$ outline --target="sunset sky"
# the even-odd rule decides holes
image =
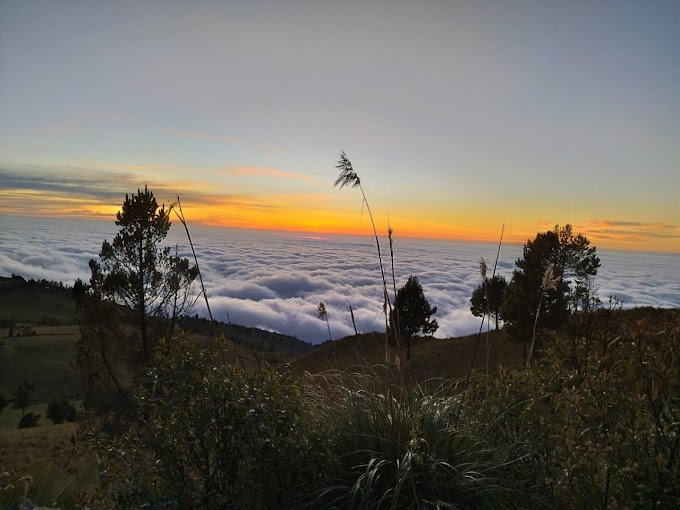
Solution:
[[[358,191],[333,188],[339,151],[345,150],[359,175],[380,229],[389,222],[399,236],[494,240],[506,224],[506,240],[523,242],[540,230],[569,222],[599,247],[680,252],[680,2],[674,1],[420,1],[207,1],[187,2],[121,1],[113,2],[0,0],[0,215],[113,218],[125,195],[146,184],[166,204],[180,194],[188,220],[216,225],[329,233],[366,233],[371,228]]]

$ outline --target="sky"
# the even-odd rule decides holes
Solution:
[[[321,301],[326,305],[332,338],[337,339],[354,333],[349,306],[351,302],[358,332],[384,331],[382,282],[374,242],[367,236],[312,235],[303,233],[242,230],[213,227],[194,227],[192,236],[213,314],[217,320],[288,334],[312,343],[319,343],[329,339],[326,323],[318,319],[317,306]],[[427,301],[438,310],[433,317],[439,322],[436,338],[456,337],[479,332],[481,319],[470,314],[470,295],[481,282],[479,270],[480,257],[484,257],[492,271],[498,247],[496,243],[395,239],[396,287],[403,286],[411,274],[418,276]],[[56,280],[71,284],[78,278],[88,281],[90,276],[89,260],[97,257],[104,239],[111,241],[117,230],[113,222],[38,218],[0,217],[0,275],[19,274],[26,278]],[[680,307],[680,254],[598,250],[601,266],[595,279],[595,291],[605,307],[609,307],[609,296],[615,296],[624,306]],[[510,281],[515,260],[523,253],[521,245],[503,244],[496,273]],[[191,257],[184,232],[174,224],[166,241],[170,245],[179,244],[179,255]],[[194,311],[204,317],[208,316],[204,303],[199,299]]]
[[[676,1],[389,1],[137,1],[0,0],[0,215],[112,219],[125,195],[146,184],[166,204],[180,196],[188,219],[196,223],[253,229],[360,234],[371,232],[359,190],[334,188],[338,156],[343,149],[355,167],[381,232],[389,224],[400,237],[495,240],[505,223],[505,240],[521,243],[555,224],[571,223],[600,248],[680,252],[680,3]]]

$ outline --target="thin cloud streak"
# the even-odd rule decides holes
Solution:
[[[680,226],[661,222],[645,222],[621,220],[589,220],[591,221],[574,222],[574,230],[583,234],[596,244],[598,240],[607,240],[626,243],[632,246],[644,245],[645,241],[649,241],[657,239],[680,239]],[[552,229],[555,222],[542,221],[538,223],[541,229]]]

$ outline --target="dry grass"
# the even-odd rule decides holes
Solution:
[[[85,446],[80,437],[78,425],[73,423],[49,426],[27,429],[8,429],[0,430],[0,508],[7,508],[24,495],[37,503],[65,508],[77,508],[95,489],[97,482],[96,458]]]
[[[464,337],[444,339],[421,338],[414,341],[411,348],[411,358],[407,363],[407,373],[414,382],[421,382],[436,378],[443,378],[455,380],[465,377],[473,355],[477,334]],[[352,336],[330,343],[325,344],[316,350],[298,359],[294,364],[296,370],[309,372],[315,374],[328,370],[355,371],[357,366],[369,366],[385,364],[384,337],[377,333]],[[502,331],[492,331],[489,336],[490,346],[490,363],[491,370],[500,365],[507,366],[521,366],[523,362],[521,344],[510,342]],[[486,361],[478,352],[475,367],[483,371]],[[399,358],[405,358],[402,353]]]

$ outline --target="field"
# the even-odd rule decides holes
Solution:
[[[22,336],[7,337],[8,329],[0,330],[0,367],[0,390],[8,398],[24,380],[36,386],[33,398],[35,402],[45,402],[55,399],[78,399],[80,395],[79,384],[74,370],[75,348],[78,337],[78,326],[27,326],[33,334]]]
[[[0,430],[0,508],[8,508],[25,495],[43,504],[63,508],[79,508],[78,502],[86,499],[89,491],[96,487],[97,479],[96,459],[82,443],[77,423],[60,424],[28,429],[8,429]]]

